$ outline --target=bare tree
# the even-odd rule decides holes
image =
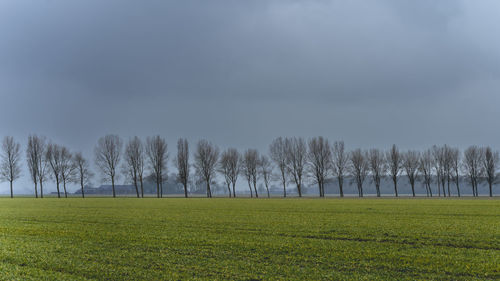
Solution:
[[[398,177],[402,169],[402,159],[401,154],[396,146],[397,145],[393,145],[390,150],[390,151],[387,152],[386,161],[387,159],[388,170],[390,174],[394,186],[395,196],[398,197],[398,192],[397,185]]]
[[[357,185],[359,197],[363,197],[363,184],[366,178],[368,172],[369,166],[365,152],[360,149],[356,149],[350,153],[350,171]]]
[[[410,150],[403,154],[403,165],[402,165],[407,176],[412,190],[412,194],[414,198],[415,196],[415,183],[417,176],[419,166],[420,162],[420,156],[419,152]]]
[[[268,198],[270,198],[270,193],[269,188],[272,172],[272,165],[268,157],[264,155],[263,154],[260,158],[259,165],[261,178],[263,179],[267,192]]]
[[[253,197],[252,192],[252,184],[254,189],[256,198],[258,198],[257,186],[258,170],[259,155],[256,149],[247,149],[244,153],[242,160],[242,166],[241,168],[247,180],[250,190],[251,197]]]
[[[240,171],[241,158],[240,154],[237,150],[233,148],[229,148],[221,154],[221,157],[219,165],[219,170],[224,176],[226,185],[228,189],[229,195],[231,198],[231,186],[232,190],[233,197],[236,197],[235,188],[236,184]]]
[[[152,173],[155,179],[157,190],[157,197],[159,198],[163,197],[163,188],[164,175],[167,175],[166,167],[167,159],[168,159],[167,146],[165,139],[159,136],[153,137],[147,137],[146,149],[146,153],[148,157]]]
[[[82,198],[85,198],[84,187],[87,183],[88,184],[93,175],[93,174],[90,169],[88,161],[85,159],[81,153],[76,153],[73,158],[73,164],[75,168],[76,172],[76,177],[73,179],[80,184]]]
[[[98,167],[105,178],[109,178],[111,180],[113,197],[116,197],[115,186],[115,179],[117,178],[116,169],[119,164],[123,145],[122,141],[119,136],[115,135],[106,135],[105,137],[101,137],[98,142],[97,146],[95,148],[95,162]]]
[[[460,197],[461,196],[459,184],[460,176],[461,161],[461,157],[460,150],[457,148],[451,148],[450,151],[450,158],[452,174],[452,181],[455,182],[458,197]]]
[[[445,187],[446,179],[446,156],[444,150],[444,148],[434,145],[432,149],[432,154],[433,154],[436,176],[437,180],[438,192],[438,196],[441,196],[441,187],[443,192],[443,196],[446,197]]]
[[[432,197],[432,191],[431,187],[432,179],[432,171],[434,164],[431,150],[427,150],[425,151],[424,151],[420,159],[420,163],[419,168],[420,172],[423,176],[423,182],[426,189],[426,195]]]
[[[482,174],[483,155],[482,151],[479,147],[475,146],[470,146],[465,150],[464,155],[463,163],[464,169],[468,177],[471,184],[473,196],[478,196],[478,182],[479,178]]]
[[[62,179],[65,196],[67,199],[67,194],[66,183],[69,182],[74,181],[74,177],[76,176],[76,168],[73,164],[72,160],[73,156],[71,152],[66,147],[62,146],[61,149],[61,179]]]
[[[378,149],[371,149],[368,154],[368,162],[370,173],[372,177],[373,182],[375,183],[376,188],[377,198],[381,196],[380,188],[382,176],[385,174],[386,166],[386,162],[384,156],[384,154]]]
[[[340,140],[339,142],[335,142],[332,148],[332,153],[333,163],[332,163],[334,175],[337,177],[339,188],[340,197],[344,197],[343,188],[344,177],[348,166],[349,156],[345,151],[344,142]]]
[[[131,180],[134,185],[136,192],[137,199],[140,197],[139,190],[139,184],[141,185],[140,187],[142,196],[143,198],[143,187],[142,183],[141,176],[143,170],[144,162],[144,150],[142,142],[136,135],[135,137],[129,140],[126,146],[125,151],[125,155],[124,172],[125,176]]]
[[[307,151],[306,144],[303,138],[295,138],[285,139],[286,157],[287,171],[296,185],[299,197],[302,197],[302,185],[304,173],[307,162]]]
[[[46,151],[45,156],[50,166],[51,171],[53,180],[55,181],[57,190],[58,198],[60,198],[60,185],[62,170],[62,147],[58,145],[53,143],[49,143]]]
[[[327,139],[320,137],[315,138],[311,139],[308,143],[309,148],[307,156],[308,164],[311,173],[315,181],[318,185],[319,191],[319,197],[325,197],[324,186],[327,178],[331,170],[332,166],[332,154],[330,145]]]
[[[0,171],[0,178],[4,181],[8,181],[10,184],[10,195],[13,199],[13,182],[21,176],[21,170],[19,162],[21,160],[20,145],[19,143],[15,142],[13,137],[8,136],[3,139],[2,146],[1,162]]]
[[[483,168],[489,188],[489,196],[492,197],[493,195],[492,186],[496,183],[497,179],[497,171],[500,159],[499,156],[499,152],[497,151],[492,151],[491,147],[487,147],[483,149],[483,153],[484,155],[482,164]]]
[[[270,146],[270,156],[271,158],[278,168],[280,172],[280,179],[283,186],[283,191],[284,197],[286,197],[287,169],[287,160],[286,153],[287,149],[285,140],[281,137],[274,140]]]
[[[451,193],[450,184],[452,180],[452,149],[447,145],[442,146],[443,152],[443,160],[444,160],[443,164],[444,178],[446,181],[447,185],[448,197],[450,197]],[[443,191],[445,191],[444,188]]]
[[[216,171],[219,155],[219,151],[218,147],[205,140],[200,140],[197,145],[197,149],[194,156],[195,163],[194,164],[197,175],[206,183],[207,193],[207,197],[212,198],[211,186],[211,182],[216,175]]]
[[[35,197],[38,198],[38,190],[37,186],[38,180],[38,159],[40,153],[38,151],[38,145],[35,144],[34,140],[35,136],[30,135],[28,139],[28,143],[26,153],[26,157],[31,180],[34,184],[35,190]]]
[[[35,197],[38,198],[38,189],[37,187],[39,181],[40,183],[40,197],[43,198],[43,181],[45,180],[47,171],[47,163],[45,157],[46,142],[44,137],[40,137],[36,135],[30,135],[28,138],[28,144],[26,154],[28,164],[28,168],[30,173],[31,179],[33,181],[35,189]]]
[[[187,139],[180,138],[177,143],[177,156],[174,163],[178,171],[177,176],[177,180],[183,185],[185,198],[189,197],[188,196],[188,187],[190,167],[189,166],[189,145]]]

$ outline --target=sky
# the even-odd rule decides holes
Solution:
[[[498,146],[500,135],[498,128],[500,97],[500,18],[500,2],[493,0],[419,0],[328,1],[324,0],[262,1],[60,0],[1,0],[0,8],[0,136],[13,136],[24,145],[29,134],[43,135],[55,142],[66,145],[74,151],[82,151],[91,161],[96,140],[107,133],[118,134],[126,140],[135,135],[143,137],[159,134],[167,139],[171,158],[175,153],[175,142],[180,137],[187,137],[192,146],[200,139],[207,139],[221,147],[256,148],[266,153],[269,144],[276,136],[327,137],[330,141],[344,140],[348,148],[387,148],[394,143],[403,149],[423,149],[435,144],[448,144],[462,148],[472,144]],[[2,184],[0,192],[7,192],[7,185]]]

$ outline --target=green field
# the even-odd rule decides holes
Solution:
[[[220,279],[246,280],[283,279],[337,280],[342,279],[367,280],[408,279],[491,280],[500,278],[500,200],[474,199],[272,199],[148,199],[116,198],[56,199],[2,198],[0,204],[0,280],[17,280],[38,279],[57,280],[102,279],[112,280],[131,279],[139,280]]]

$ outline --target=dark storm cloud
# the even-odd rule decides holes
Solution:
[[[111,131],[123,136],[160,134],[167,137],[172,150],[177,137],[186,136],[193,142],[200,138],[207,138],[223,146],[266,148],[271,139],[279,135],[313,136],[324,135],[332,139],[344,139],[351,146],[384,147],[397,142],[403,147],[422,147],[435,143],[447,143],[462,146],[472,143],[495,145],[500,135],[490,130],[498,117],[500,73],[499,3],[495,1],[197,1],[70,0],[34,1],[13,0],[0,2],[0,93],[3,105],[0,114],[1,132],[24,140],[29,133],[36,132],[90,153],[97,137]]]

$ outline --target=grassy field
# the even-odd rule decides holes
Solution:
[[[305,279],[316,280],[363,279],[367,280],[408,279],[491,280],[500,278],[500,200],[386,199],[285,199],[258,200],[244,199],[146,199],[118,198],[58,199],[2,198],[0,202],[0,280],[46,279],[51,280],[105,279],[110,280],[133,279],[137,280],[216,279],[250,280],[271,279]]]

